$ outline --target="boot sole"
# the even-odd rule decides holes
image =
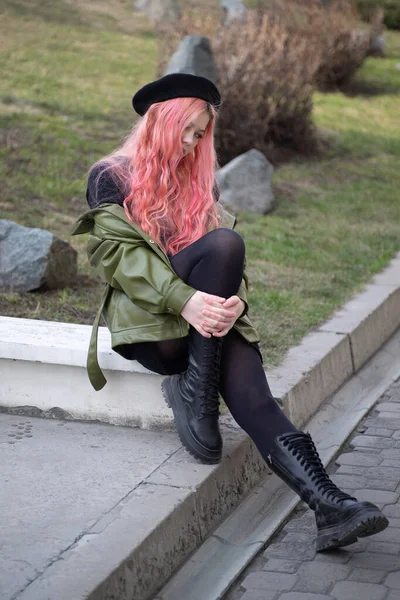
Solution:
[[[318,532],[316,546],[317,552],[338,548],[349,545],[358,541],[358,538],[366,537],[383,531],[389,524],[388,519],[383,515],[379,509],[364,509],[354,515],[346,521],[334,527],[323,529]]]
[[[189,429],[187,423],[184,410],[178,406],[176,406],[170,384],[170,379],[166,378],[161,382],[161,387],[164,399],[168,407],[172,409],[178,435],[184,447],[193,458],[200,460],[205,464],[218,464],[221,460],[221,452],[214,452],[204,447],[194,438]]]

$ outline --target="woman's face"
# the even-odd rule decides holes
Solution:
[[[182,133],[182,138],[181,138],[183,150],[183,157],[190,153],[194,151],[199,141],[203,136],[210,120],[209,114],[205,111],[204,111],[186,127]]]

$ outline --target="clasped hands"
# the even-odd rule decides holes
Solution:
[[[185,320],[197,330],[202,335],[208,339],[212,336],[219,337],[225,336],[243,312],[245,308],[244,302],[237,296],[232,296],[226,299],[218,296],[197,291],[189,300],[185,305],[181,313]]]

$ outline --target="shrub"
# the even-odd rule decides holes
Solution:
[[[379,8],[383,9],[384,16],[383,17],[383,21],[386,27],[390,29],[400,29],[400,4],[399,0],[357,0],[356,4],[362,19],[369,22]]]
[[[315,87],[325,90],[341,87],[349,82],[368,54],[372,28],[361,30],[358,15],[350,0],[332,0],[331,4],[325,6],[318,0],[266,0],[268,4],[249,11],[245,23],[234,22],[226,28],[221,26],[222,10],[187,0],[180,21],[173,30],[159,31],[160,47],[158,75],[162,74],[169,58],[185,35],[195,34],[209,37],[219,72],[219,86],[224,102],[216,138],[221,164],[252,148],[257,148],[272,160],[283,158],[293,151],[304,153],[314,152],[318,147],[316,132],[312,120],[312,98]]]
[[[371,44],[372,28],[366,28],[360,29],[360,16],[353,3],[349,0],[332,0],[327,4],[323,5],[320,0],[275,0],[274,11],[281,16],[290,31],[307,39],[309,44],[319,51],[320,63],[316,73],[315,83],[318,88],[325,91],[341,88],[349,83],[368,55]]]
[[[251,11],[245,23],[234,23],[228,27],[221,27],[221,12],[204,12],[192,5],[190,9],[183,12],[181,20],[173,31],[160,31],[158,75],[162,74],[168,59],[184,36],[190,34],[205,35],[210,38],[219,74],[218,86],[223,98],[223,105],[216,134],[216,144],[221,165],[252,148],[257,148],[272,160],[276,159],[290,151],[311,152],[316,149],[317,141],[311,115],[312,107],[313,80],[319,63],[317,54],[311,49],[305,40],[296,35],[291,35],[279,19],[261,11]]]
[[[222,164],[252,148],[256,148],[273,160],[279,158],[288,150],[306,153],[313,151],[317,148],[315,131],[312,120],[312,105],[313,83],[319,62],[319,56],[303,37],[291,34],[280,21],[268,14],[256,11],[250,14],[245,24],[235,23],[221,30],[212,43],[219,74],[219,85],[224,101],[217,133],[217,144]]]

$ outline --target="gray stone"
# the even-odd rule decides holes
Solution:
[[[384,542],[370,542],[367,546],[367,552],[375,553],[398,556],[400,550],[400,546],[399,544]],[[399,537],[397,533],[397,538]]]
[[[277,596],[277,594],[276,590],[249,590],[251,591],[247,591],[244,595],[240,597],[240,600],[275,600]]]
[[[366,476],[370,478],[379,478],[397,481],[400,482],[400,468],[390,467],[383,467],[382,465],[378,467],[372,467],[367,470]]]
[[[384,586],[376,584],[346,581],[343,581],[336,584],[332,591],[330,592],[333,597],[339,600],[352,600],[359,599],[378,600],[382,600],[385,595],[387,590]]]
[[[339,468],[336,472],[337,475],[343,475],[341,474],[350,475],[355,475],[359,476],[364,474],[366,470],[366,467],[354,466],[347,465],[343,465],[339,467]]]
[[[373,427],[369,428],[365,431],[364,435],[371,436],[392,437],[392,434],[395,439],[395,437],[393,434],[393,430],[389,429]]]
[[[333,475],[332,478],[333,482],[340,488],[346,488],[354,490],[358,489],[365,488],[368,480],[364,477],[359,477],[352,475]]]
[[[389,527],[379,533],[375,534],[373,538],[370,538],[375,542],[387,542],[392,543],[398,545],[400,544],[399,533],[396,528],[392,529],[389,525]],[[399,549],[400,551],[400,547],[399,545]]]
[[[396,504],[392,504],[392,505],[385,506],[384,515],[390,518],[392,517],[396,519],[400,519],[400,505]]]
[[[281,558],[287,560],[299,560],[304,561],[314,559],[316,552],[313,544],[305,544],[302,542],[281,542],[272,544],[268,547],[264,553],[264,557],[268,558]]]
[[[400,70],[400,63],[397,63],[395,66],[396,69],[399,70]]]
[[[381,478],[379,479],[372,479],[368,481],[368,489],[375,490],[377,490],[396,491],[398,484],[396,481],[388,479]]]
[[[372,569],[355,568],[352,572],[348,579],[348,580],[355,581],[370,583],[380,583],[385,575],[385,571]]]
[[[266,565],[263,566],[262,570],[267,571],[279,572],[292,574],[296,572],[299,568],[301,563],[297,561],[277,559],[272,558],[267,561]]]
[[[261,572],[251,574],[242,582],[242,586],[246,589],[270,589],[282,591],[291,590],[297,581],[297,576],[293,574],[277,573],[261,571]]]
[[[322,592],[327,592],[331,585],[346,578],[350,571],[348,566],[341,564],[336,564],[322,563],[318,564],[318,569],[315,562],[307,562],[301,566],[297,573],[300,578],[299,582],[296,585],[296,591],[311,592],[317,593]]]
[[[395,441],[391,439],[378,437],[374,436],[357,436],[350,441],[350,446],[353,447],[373,448],[378,449],[385,449],[393,447],[395,443]]]
[[[387,587],[399,590],[400,590],[400,571],[396,571],[389,574],[384,582]]]
[[[386,449],[383,449],[380,454],[380,455],[383,459],[387,459],[396,460],[400,461],[400,450],[395,448],[390,448]]]
[[[52,289],[61,288],[74,283],[76,279],[77,269],[77,252],[67,243],[48,231],[37,228],[27,228],[7,220],[0,220],[0,289],[4,291],[13,291],[24,292],[42,289]]]
[[[390,491],[386,491],[365,489],[357,490],[357,498],[361,501],[368,501],[379,505],[392,504],[396,503],[399,497],[397,493]]]
[[[382,458],[379,456],[362,453],[357,451],[353,452],[347,453],[341,455],[336,459],[336,463],[340,465],[350,465],[367,467],[372,466],[378,466],[382,462]]]
[[[279,600],[331,600],[331,596],[323,594],[304,593],[302,592],[293,591],[288,593],[285,593],[279,596]]]
[[[222,22],[225,26],[229,25],[235,21],[240,21],[242,24],[245,20],[247,15],[247,9],[241,0],[221,0],[220,4],[223,11],[223,15]]]
[[[384,412],[396,413],[398,414],[392,416],[396,417],[400,416],[400,404],[391,402],[383,402],[379,404],[378,404],[376,408],[376,409],[379,413]]]
[[[349,563],[350,566],[363,568],[364,569],[374,569],[388,571],[392,571],[400,569],[400,558],[397,556],[366,552],[359,553],[356,553],[351,556]]]
[[[287,533],[286,534],[283,541],[286,543],[291,542],[297,542],[295,543],[301,542],[305,543],[309,542],[310,538],[310,534],[311,533],[307,532],[292,531]]]
[[[217,67],[212,52],[209,39],[206,37],[202,37],[194,35],[188,35],[182,41],[179,46],[177,51],[173,54],[165,70],[165,75],[173,73],[185,73],[204,77],[216,83],[217,77]]]
[[[138,0],[135,5],[136,10],[146,12],[154,26],[171,26],[179,19],[180,15],[179,4],[177,0]]]
[[[137,0],[134,7],[136,11],[145,11],[148,3],[148,0]]]
[[[386,412],[381,412],[378,416],[382,418],[382,419],[389,420],[394,419],[395,415],[394,416],[393,412],[385,411]],[[391,427],[387,424],[384,425],[389,428]],[[397,420],[398,422],[398,419]]]
[[[368,56],[382,57],[385,55],[386,43],[384,37],[380,34],[376,34],[378,35],[373,35],[371,39],[370,44],[368,51]]]
[[[257,214],[265,214],[271,211],[274,205],[274,196],[271,189],[271,180],[274,168],[261,152],[255,149],[253,149],[232,160],[219,170],[216,177],[219,190],[221,194],[221,201],[229,206],[236,211],[242,211],[251,212]]]
[[[396,430],[400,428],[400,418],[394,418],[392,413],[388,418],[382,416],[382,412],[375,417],[369,418],[366,422],[367,427],[374,426],[381,428],[385,428],[389,429]]]
[[[331,564],[346,564],[350,559],[352,555],[349,550],[343,549],[339,549],[334,552],[322,553],[317,553],[315,556],[315,561],[320,562]],[[352,551],[354,551],[354,546],[352,546]]]

